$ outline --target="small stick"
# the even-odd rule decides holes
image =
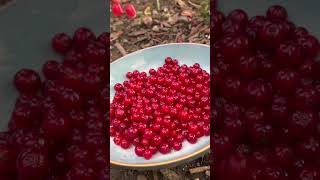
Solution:
[[[161,4],[160,6],[160,0],[156,0],[157,6],[157,10],[160,11],[161,7],[160,8]]]
[[[128,53],[126,51],[121,44],[117,42],[118,43],[115,43],[116,48],[117,48],[122,55],[124,56]]]
[[[201,167],[193,168],[189,170],[191,174],[199,173],[203,172],[207,170],[210,170],[210,166],[203,166]]]
[[[157,172],[154,171],[153,174],[153,180],[158,180],[158,177]]]

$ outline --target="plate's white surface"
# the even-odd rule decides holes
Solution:
[[[85,26],[90,28],[98,34],[104,31],[109,31],[109,20],[107,17],[108,1],[68,0],[15,0],[15,2],[4,9],[0,9],[0,119],[0,130],[6,129],[10,114],[17,95],[12,84],[12,80],[14,75],[19,69],[24,67],[39,70],[44,62],[50,59],[60,59],[50,48],[50,41],[52,36],[58,32],[66,32],[70,34],[77,28],[81,26]]]
[[[168,56],[178,59],[180,64],[192,65],[197,62],[204,69],[209,73],[210,71],[210,50],[209,46],[202,45],[196,44],[169,44],[155,47],[149,48],[135,52],[124,57],[112,63],[110,67],[110,99],[114,99],[113,98],[115,92],[113,88],[114,84],[126,80],[125,76],[126,72],[136,70],[148,72],[149,68],[156,68],[162,66],[164,62],[164,59]],[[180,158],[193,153],[199,150],[204,148],[210,144],[210,137],[206,136],[199,139],[197,143],[192,145],[185,141],[184,141],[182,150],[178,151],[173,151],[166,155],[162,155],[159,153],[155,154],[150,160],[146,160],[142,158],[135,155],[134,149],[133,145],[130,149],[125,150],[114,144],[112,138],[110,138],[110,160],[120,163],[133,164],[140,164],[159,163]]]

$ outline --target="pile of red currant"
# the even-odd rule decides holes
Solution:
[[[297,26],[289,20],[286,9],[281,6],[275,5],[269,8],[264,16],[255,16],[250,19],[244,10],[235,9],[226,16],[217,10],[212,10],[211,30],[213,41],[212,47],[213,65],[212,69],[214,90],[212,114],[214,119],[214,134],[212,138],[212,144],[214,155],[215,174],[217,179],[230,180],[236,179],[257,180],[286,180],[297,179],[320,180],[320,123],[319,119],[320,111],[320,62],[317,56],[319,49],[319,41],[304,28]]]
[[[106,117],[109,93],[107,75],[107,60],[109,56],[109,33],[105,32],[98,37],[90,30],[84,27],[76,30],[72,38],[64,33],[56,34],[52,40],[52,46],[55,51],[62,55],[63,62],[49,60],[43,66],[42,70],[44,77],[41,81],[40,75],[32,69],[22,69],[15,74],[14,84],[19,93],[19,97],[16,101],[9,124],[8,131],[0,133],[0,180],[6,180],[19,179],[23,180],[62,179],[70,180],[91,179],[108,180],[109,150],[107,132],[107,124]]]
[[[158,151],[163,154],[168,154],[172,149],[179,151],[182,147],[182,142],[186,139],[189,143],[193,144],[197,142],[198,138],[210,135],[210,101],[209,74],[196,63],[192,66],[183,65],[179,65],[177,60],[167,57],[164,65],[156,70],[150,68],[149,75],[145,72],[133,71],[126,74],[127,80],[120,84],[115,84],[114,88],[116,92],[113,101],[110,106],[110,136],[114,136],[113,140],[115,144],[120,146],[124,149],[129,148],[133,143],[136,155],[149,159]]]

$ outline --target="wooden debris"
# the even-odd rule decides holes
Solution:
[[[128,36],[133,36],[133,37],[141,35],[146,35],[144,34],[148,31],[144,29],[141,30],[137,31],[135,31],[133,32],[128,34]]]
[[[179,21],[177,22],[184,22],[182,23],[189,22],[189,18],[184,16],[179,16],[177,20]]]
[[[192,6],[197,9],[200,9],[201,7],[201,5],[196,4],[189,0],[188,1],[188,3]]]
[[[210,170],[210,166],[201,166],[203,167],[198,167],[190,169],[189,171],[191,174],[200,173],[205,171]]]
[[[115,45],[116,47],[123,56],[127,54],[126,50],[125,50],[121,44],[117,42],[116,44],[115,42]]]
[[[152,25],[153,20],[152,17],[148,16],[146,16],[142,18],[142,21],[144,25],[148,26]]]
[[[146,176],[145,176],[141,174],[137,176],[137,180],[147,180]]]
[[[207,170],[205,173],[206,175],[210,177],[210,171]]]
[[[190,9],[190,7],[182,0],[175,0],[175,1],[179,6],[181,9]]]
[[[180,176],[175,172],[169,169],[164,169],[160,170],[160,171],[164,177],[165,179],[170,180],[182,180],[182,177]]]
[[[159,32],[160,30],[159,26],[156,25],[152,27],[152,31]]]
[[[188,10],[184,10],[181,12],[181,16],[183,16],[187,17],[192,18],[194,13],[192,10],[186,9]]]
[[[145,36],[141,36],[143,37],[137,38],[137,40],[132,43],[135,44],[145,40],[149,39],[149,38]]]
[[[120,37],[123,33],[122,31],[118,31],[118,32],[111,33],[110,38],[111,43],[113,41],[114,41]]]
[[[163,26],[168,28],[172,27],[169,23],[165,22],[161,22],[161,26],[162,24]]]
[[[158,180],[159,179],[157,173],[158,172],[153,171],[153,180]]]

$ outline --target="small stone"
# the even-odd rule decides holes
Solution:
[[[155,17],[156,16],[158,15],[158,11],[157,10],[153,10],[152,13]]]
[[[153,21],[152,17],[148,16],[145,16],[145,18],[144,16],[142,20],[144,25],[148,26],[152,25]]]
[[[152,30],[156,32],[159,32],[160,30],[159,26],[156,25],[152,27]]]

